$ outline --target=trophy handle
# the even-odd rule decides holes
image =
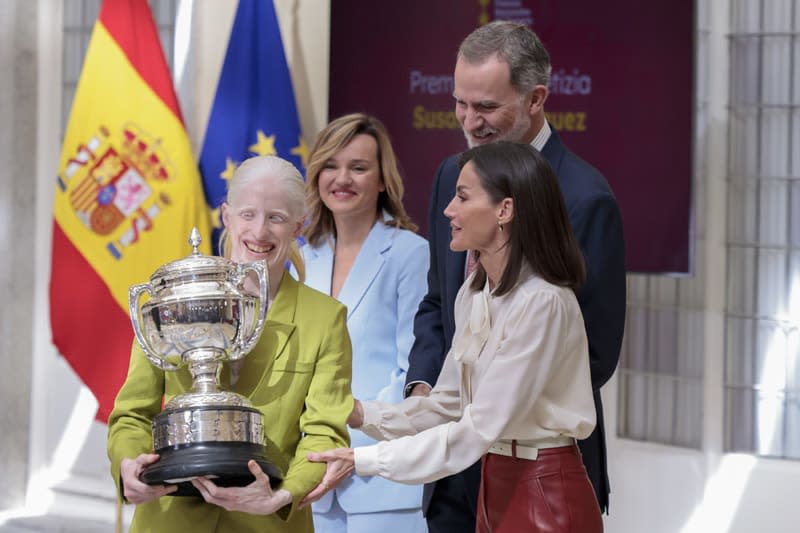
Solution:
[[[173,371],[179,368],[164,360],[158,356],[142,333],[140,308],[138,303],[142,293],[147,293],[152,296],[152,292],[149,283],[131,286],[129,290],[129,308],[133,329],[137,340],[150,362],[157,367],[163,370]]]
[[[237,275],[238,273],[237,285],[241,285],[248,271],[253,271],[258,275],[259,281],[259,313],[256,325],[249,337],[238,342],[231,357],[234,360],[250,352],[258,341],[264,326],[267,311],[269,304],[268,300],[269,296],[269,284],[268,273],[265,260],[255,262],[241,264],[237,266]]]

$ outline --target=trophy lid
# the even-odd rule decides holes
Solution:
[[[186,257],[163,265],[156,270],[150,278],[151,283],[154,288],[167,286],[186,281],[196,280],[198,276],[203,277],[210,275],[226,275],[236,269],[237,265],[231,260],[221,257],[204,255],[198,249],[202,240],[199,230],[195,227],[191,232],[188,242],[192,247],[192,253]]]

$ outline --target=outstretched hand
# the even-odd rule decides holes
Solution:
[[[266,515],[271,514],[292,502],[291,493],[284,489],[273,491],[270,485],[268,476],[254,460],[250,460],[247,467],[256,479],[245,487],[220,487],[207,477],[199,477],[192,480],[192,484],[200,493],[206,502],[217,505],[229,511],[238,511],[253,514]]]
[[[140,504],[160,498],[177,490],[177,485],[148,485],[140,480],[140,476],[144,469],[151,464],[157,462],[159,458],[159,454],[140,454],[137,458],[133,459],[127,458],[122,460],[120,464],[120,476],[122,480],[123,490],[124,497],[130,502],[136,504]]]
[[[343,480],[351,476],[355,470],[354,457],[354,452],[352,448],[339,448],[323,452],[311,453],[307,455],[308,460],[312,462],[326,462],[327,466],[325,474],[319,485],[305,496],[299,504],[299,509],[318,500],[327,492],[332,489],[337,487]]]
[[[327,466],[325,474],[319,484],[300,501],[298,508],[302,508],[320,499],[329,491],[337,487],[340,483],[354,472],[354,451],[350,448],[340,448],[322,452],[306,454],[310,462],[326,462]],[[352,428],[358,429],[363,425],[364,417],[364,412],[362,404],[358,399],[354,399],[353,407],[346,423]]]

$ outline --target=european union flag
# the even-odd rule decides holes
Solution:
[[[232,176],[236,166],[246,159],[255,155],[277,155],[292,162],[304,173],[308,147],[301,135],[295,99],[275,10],[272,0],[240,0],[238,6],[208,123],[199,163],[205,189],[206,199],[210,206],[216,209],[225,199],[228,181]],[[219,213],[215,210],[215,222],[219,227],[214,230],[213,243],[216,252],[221,225]]]

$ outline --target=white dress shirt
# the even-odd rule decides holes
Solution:
[[[518,284],[508,293],[498,297],[491,294],[487,284],[481,292],[469,289],[471,277],[462,285],[455,302],[455,337],[437,383],[428,397],[412,396],[397,404],[363,401],[364,421],[361,431],[383,442],[370,446],[355,448],[355,464],[358,475],[378,475],[391,480],[408,483],[430,482],[461,471],[476,462],[498,440],[534,440],[563,436],[581,439],[588,437],[595,426],[595,410],[591,386],[587,340],[580,308],[572,290],[550,284],[523,267]]]

